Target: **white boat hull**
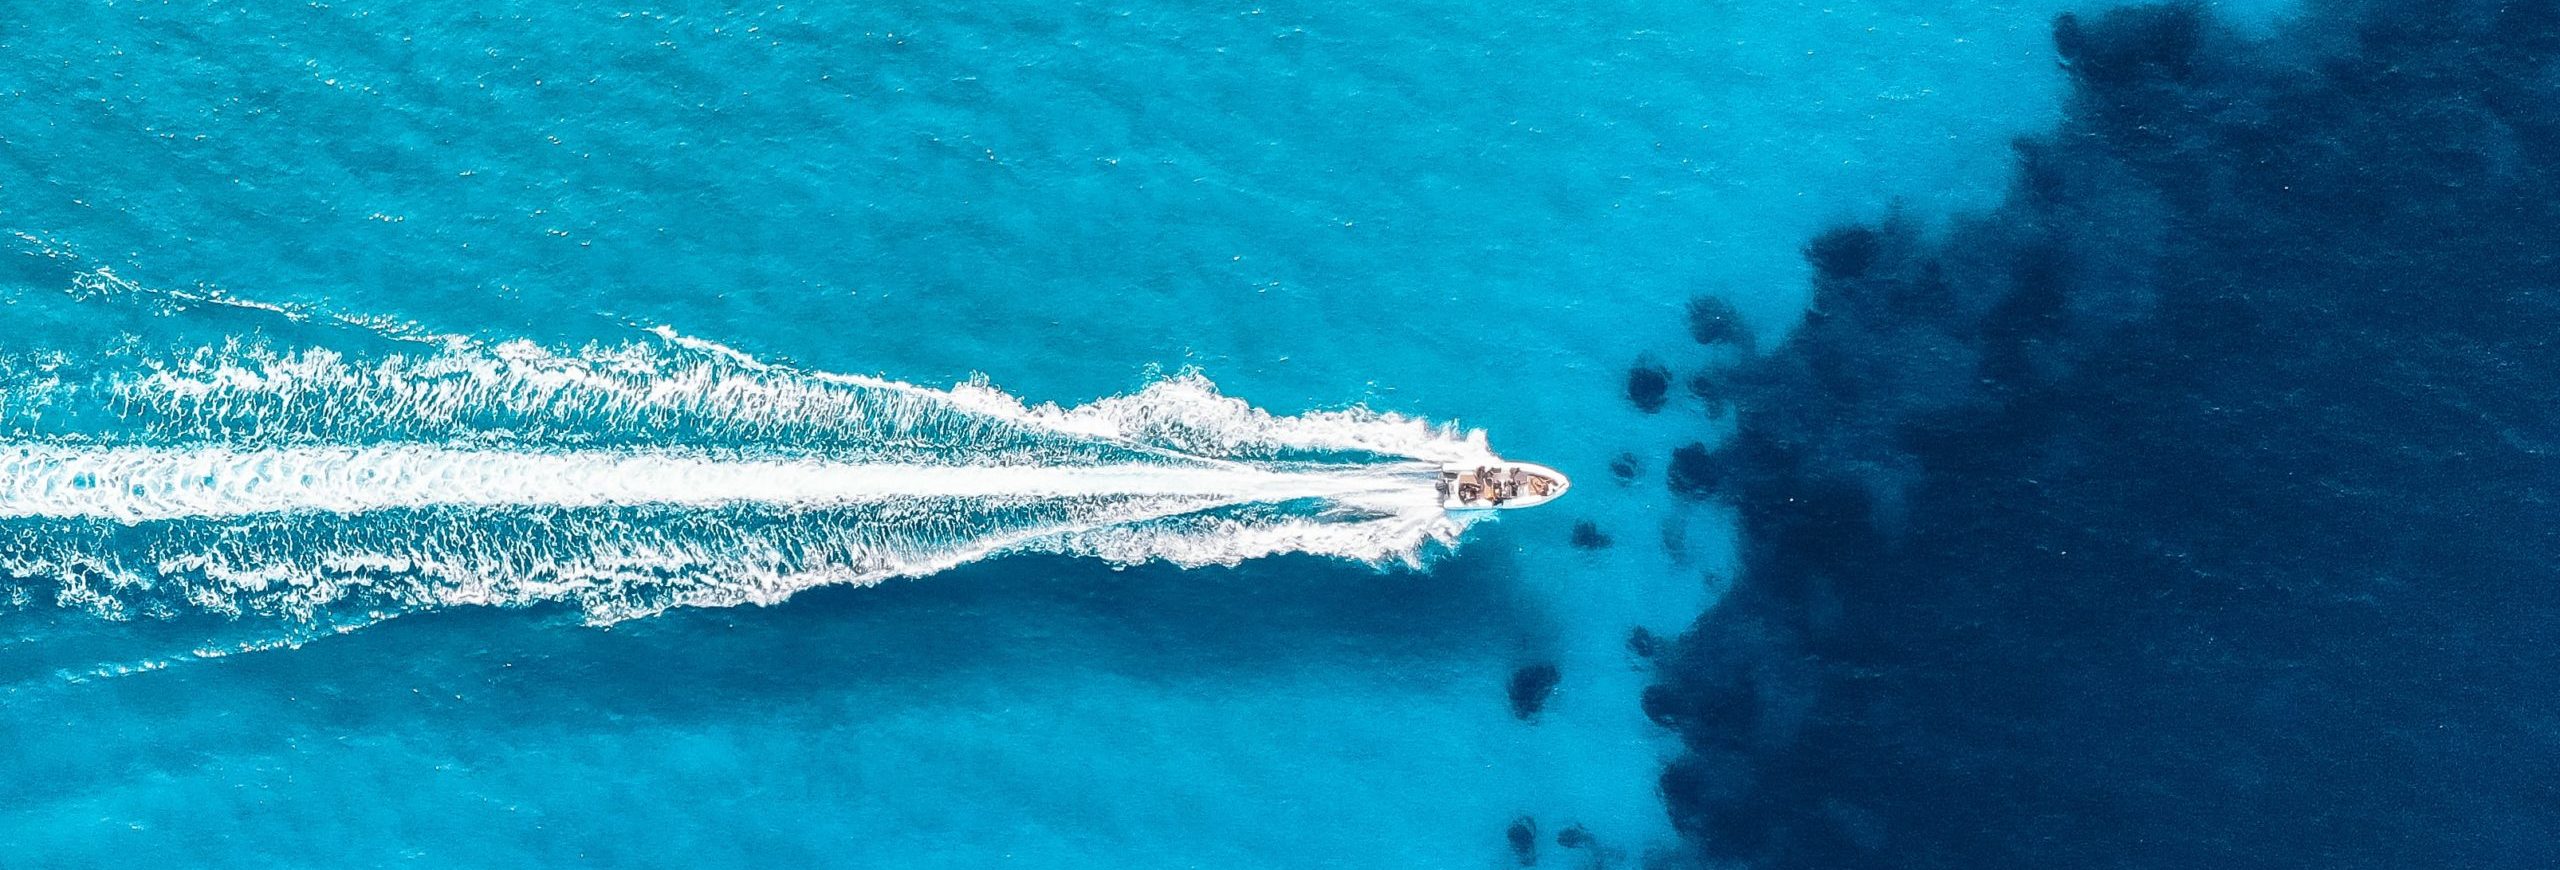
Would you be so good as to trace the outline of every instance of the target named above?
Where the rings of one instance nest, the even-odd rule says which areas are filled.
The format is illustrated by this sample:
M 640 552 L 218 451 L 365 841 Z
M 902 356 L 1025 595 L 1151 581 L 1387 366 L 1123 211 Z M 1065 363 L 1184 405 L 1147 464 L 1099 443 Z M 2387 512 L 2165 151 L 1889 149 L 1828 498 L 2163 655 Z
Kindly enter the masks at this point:
M 1446 465 L 1441 469 L 1438 484 L 1443 506 L 1448 510 L 1504 510 L 1539 506 L 1562 496 L 1570 487 L 1570 482 L 1563 474 L 1547 467 L 1530 463 L 1500 461 L 1476 466 Z

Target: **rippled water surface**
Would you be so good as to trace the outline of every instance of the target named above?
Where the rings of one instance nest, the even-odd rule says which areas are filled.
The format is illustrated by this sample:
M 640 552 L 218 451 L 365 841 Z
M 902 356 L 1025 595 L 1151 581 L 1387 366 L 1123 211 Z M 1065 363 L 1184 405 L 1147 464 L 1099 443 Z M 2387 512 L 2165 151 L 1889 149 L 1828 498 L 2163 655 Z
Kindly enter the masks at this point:
M 2061 93 L 2048 24 L 2062 2 L 1623 3 L 1588 7 L 1415 3 L 616 6 L 404 3 L 99 5 L 21 11 L 0 33 L 0 551 L 0 851 L 7 866 L 627 863 L 709 865 L 1487 866 L 1515 860 L 1519 825 L 1552 860 L 1630 866 L 1675 845 L 1654 781 L 1679 742 L 1640 712 L 1644 638 L 1678 633 L 1711 601 L 1733 563 L 1727 516 L 1668 495 L 1663 457 L 1721 423 L 1679 384 L 1652 414 L 1627 401 L 1627 370 L 1648 350 L 1684 371 L 1713 355 L 1682 324 L 1692 298 L 1724 299 L 1747 333 L 1781 335 L 1807 295 L 1800 246 L 1829 221 L 1987 207 L 2008 184 L 2009 138 L 2053 122 Z M 1496 519 L 1439 512 L 1429 472 L 1491 452 L 1573 474 L 1566 500 Z

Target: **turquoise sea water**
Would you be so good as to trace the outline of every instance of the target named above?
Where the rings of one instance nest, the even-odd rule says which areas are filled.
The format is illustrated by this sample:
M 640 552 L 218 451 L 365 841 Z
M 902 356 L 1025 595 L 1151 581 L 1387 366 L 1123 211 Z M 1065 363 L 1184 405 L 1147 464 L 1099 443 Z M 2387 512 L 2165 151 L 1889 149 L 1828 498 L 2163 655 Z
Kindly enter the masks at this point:
M 1706 606 L 1729 559 L 1725 519 L 1703 509 L 1671 522 L 1657 457 L 1689 437 L 1695 402 L 1645 416 L 1622 395 L 1638 348 L 1686 346 L 1679 314 L 1691 296 L 1723 297 L 1772 338 L 1803 304 L 1802 241 L 1829 221 L 1902 207 L 1925 222 L 1994 201 L 2007 182 L 2008 138 L 2051 122 L 2059 92 L 2044 3 L 1637 3 L 1541 8 L 1442 5 L 531 7 L 425 2 L 267 6 L 120 4 L 21 13 L 0 24 L 0 217 L 5 215 L 9 444 L 187 450 L 467 445 L 439 474 L 513 455 L 643 446 L 920 460 L 984 454 L 1035 467 L 1101 449 L 1037 427 L 838 432 L 827 412 L 885 401 L 829 372 L 1076 407 L 1196 370 L 1222 395 L 1281 416 L 1359 407 L 1485 430 L 1493 450 L 1575 474 L 1574 494 L 1372 568 L 1293 538 L 1202 565 L 1094 558 L 1105 542 L 972 561 L 969 536 L 1026 519 L 923 512 L 916 578 L 692 600 L 684 583 L 814 560 L 791 521 L 694 511 L 330 520 L 191 530 L 13 516 L 17 567 L 0 613 L 0 850 L 6 866 L 609 863 L 1110 866 L 1483 866 L 1511 860 L 1504 828 L 1529 815 L 1545 837 L 1578 823 L 1615 865 L 1673 846 L 1653 780 L 1675 742 L 1640 715 L 1630 628 L 1675 632 Z M 649 394 L 705 370 L 766 391 L 707 391 L 663 414 L 515 387 L 400 392 L 382 364 L 428 367 L 538 358 Z M 435 535 L 479 582 L 382 580 L 355 593 L 270 567 L 322 561 L 406 533 Z M 666 585 L 599 595 L 594 574 L 534 565 L 649 540 L 690 545 L 752 520 L 783 529 L 697 550 Z M 289 390 L 145 390 L 312 364 L 315 349 L 344 362 Z M 1553 662 L 1560 687 L 1532 722 L 1513 715 L 1503 691 L 1516 667 Z M 1380 463 L 1400 455 L 1293 445 L 1289 457 Z M 1588 518 L 1616 544 L 1570 548 L 1567 528 Z M 1648 459 L 1631 486 L 1605 471 L 1622 450 Z M 1243 533 L 1227 527 L 1174 536 L 1184 546 L 1222 545 Z M 431 571 L 336 565 L 333 579 Z M 142 566 L 120 575 L 78 561 L 102 553 Z

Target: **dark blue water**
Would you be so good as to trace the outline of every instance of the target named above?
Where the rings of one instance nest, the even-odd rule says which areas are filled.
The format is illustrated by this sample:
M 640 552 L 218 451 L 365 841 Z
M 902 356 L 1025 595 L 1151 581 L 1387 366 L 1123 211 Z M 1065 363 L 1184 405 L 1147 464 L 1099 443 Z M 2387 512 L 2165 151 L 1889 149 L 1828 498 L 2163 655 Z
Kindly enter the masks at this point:
M 1844 224 L 1813 239 L 1815 311 L 1777 352 L 1708 374 L 1718 396 L 1741 407 L 1739 431 L 1698 459 L 1696 496 L 1735 505 L 1744 540 L 1741 579 L 1687 637 L 1645 706 L 1690 746 L 1661 782 L 1680 827 L 1712 857 L 1752 865 L 1818 867 L 2541 867 L 2553 864 L 2560 806 L 2544 769 L 2560 743 L 2552 713 L 2560 591 L 2553 581 L 2555 382 L 2554 226 L 2560 226 L 2560 115 L 2552 112 L 2560 18 L 2552 4 L 2319 3 L 2263 41 L 2189 6 L 2152 7 L 2057 20 L 2053 39 L 2072 83 L 2064 121 L 2017 144 L 2015 184 L 2002 206 L 1935 235 L 1898 220 Z

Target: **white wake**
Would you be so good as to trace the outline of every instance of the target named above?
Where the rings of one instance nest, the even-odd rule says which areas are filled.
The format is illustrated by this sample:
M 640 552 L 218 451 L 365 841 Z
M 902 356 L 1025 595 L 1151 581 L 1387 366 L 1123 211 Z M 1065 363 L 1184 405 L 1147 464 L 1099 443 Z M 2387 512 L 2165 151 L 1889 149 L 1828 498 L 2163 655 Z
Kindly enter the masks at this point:
M 1001 553 L 1048 553 L 1197 567 L 1296 552 L 1380 564 L 1413 563 L 1456 543 L 1466 521 L 1440 510 L 1432 473 L 1441 463 L 1491 461 L 1481 433 L 1355 408 L 1283 416 L 1226 396 L 1196 373 L 1163 378 L 1136 392 L 1077 406 L 1026 403 L 982 382 L 941 389 L 769 363 L 719 345 L 660 329 L 652 340 L 572 351 L 401 334 L 399 346 L 428 352 L 358 353 L 227 341 L 187 353 L 85 366 L 63 357 L 0 359 L 0 561 L 16 601 L 39 597 L 117 617 L 208 612 L 340 624 L 447 606 L 568 604 L 600 624 L 682 607 L 772 603 L 812 587 L 924 576 Z
M 512 507 L 566 509 L 630 506 L 710 507 L 735 504 L 820 508 L 972 498 L 997 503 L 1061 500 L 1154 499 L 1197 507 L 1324 498 L 1392 510 L 1430 501 L 1429 466 L 1338 469 L 1270 469 L 1235 463 L 1196 466 L 1130 463 L 1081 466 L 933 466 L 848 463 L 806 458 L 758 459 L 608 451 L 524 452 L 410 446 L 272 448 L 266 449 L 29 446 L 0 447 L 0 518 L 93 518 L 127 523 L 310 512 L 347 515 L 398 509 Z

